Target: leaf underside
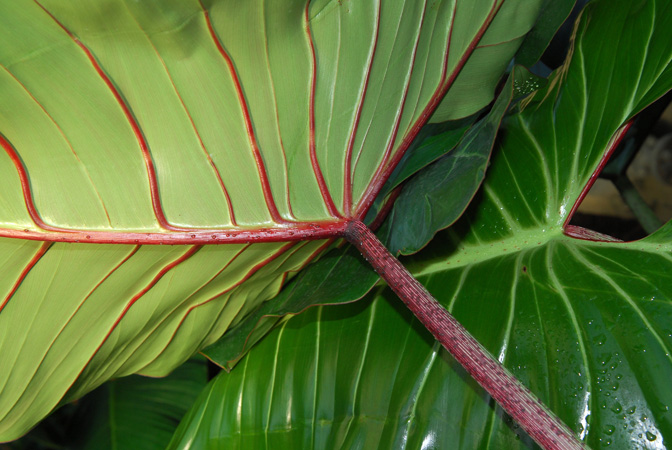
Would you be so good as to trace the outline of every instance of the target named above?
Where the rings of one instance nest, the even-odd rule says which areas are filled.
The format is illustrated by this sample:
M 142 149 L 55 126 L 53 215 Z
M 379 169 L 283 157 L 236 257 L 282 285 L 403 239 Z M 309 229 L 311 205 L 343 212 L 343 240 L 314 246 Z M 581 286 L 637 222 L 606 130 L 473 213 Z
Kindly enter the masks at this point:
M 321 252 L 349 219 L 363 217 L 377 192 L 477 46 L 496 47 L 528 32 L 534 21 L 528 14 L 491 32 L 488 27 L 500 13 L 508 17 L 525 2 L 495 0 L 430 2 L 369 0 L 364 2 L 301 0 L 236 2 L 211 0 L 126 2 L 121 0 L 90 1 L 24 0 L 0 3 L 0 265 L 0 354 L 4 355 L 0 378 L 0 442 L 17 438 L 60 403 L 78 397 L 112 377 L 130 374 L 164 375 L 278 292 L 283 281 Z M 480 67 L 492 77 L 499 78 L 501 67 Z
M 494 155 L 482 192 L 454 227 L 439 234 L 422 252 L 405 260 L 412 272 L 456 317 L 488 349 L 547 404 L 593 449 L 667 448 L 672 437 L 672 391 L 669 381 L 672 377 L 672 222 L 645 239 L 629 243 L 579 240 L 564 234 L 572 208 L 633 115 L 672 87 L 672 51 L 669 45 L 672 18 L 670 2 L 597 1 L 592 2 L 582 15 L 568 62 L 551 76 L 547 87 L 537 92 L 522 111 L 506 119 L 506 132 Z M 380 287 L 361 302 L 336 308 L 321 306 L 288 320 L 250 353 L 231 374 L 220 374 L 203 393 L 177 431 L 170 448 L 245 448 L 307 447 L 338 448 L 387 448 L 526 449 L 535 446 L 481 389 L 473 383 L 386 288 Z

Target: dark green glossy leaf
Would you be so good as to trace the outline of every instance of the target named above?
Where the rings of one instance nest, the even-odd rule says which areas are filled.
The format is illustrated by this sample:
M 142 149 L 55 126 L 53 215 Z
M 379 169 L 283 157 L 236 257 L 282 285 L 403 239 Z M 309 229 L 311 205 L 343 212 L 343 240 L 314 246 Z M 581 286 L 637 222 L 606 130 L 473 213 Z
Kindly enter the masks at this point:
M 414 178 L 405 185 L 390 214 L 391 231 L 387 246 L 394 253 L 409 254 L 417 252 L 429 242 L 436 232 L 449 226 L 460 217 L 480 186 L 484 176 L 501 122 L 512 101 L 537 89 L 544 82 L 520 67 L 516 67 L 505 84 L 491 111 L 468 131 L 457 147 L 442 159 L 423 170 Z
M 263 305 L 219 340 L 202 351 L 209 359 L 229 371 L 244 354 L 287 314 L 299 314 L 311 306 L 352 302 L 361 298 L 373 287 L 379 277 L 361 258 L 360 254 L 353 248 L 348 246 L 343 248 L 331 250 L 318 261 L 312 264 L 285 286 L 278 296 Z
M 189 360 L 166 377 L 157 379 L 138 376 L 133 376 L 111 381 L 92 392 L 79 401 L 77 413 L 71 424 L 70 435 L 71 441 L 66 447 L 76 450 L 104 450 L 108 449 L 159 450 L 165 449 L 177 425 L 207 383 L 207 366 L 202 358 Z
M 596 449 L 608 447 L 626 449 L 660 445 L 670 439 L 669 407 L 672 403 L 670 351 L 672 347 L 672 288 L 668 280 L 672 265 L 672 250 L 668 242 L 663 253 L 656 243 L 618 244 L 586 243 L 555 237 L 544 243 L 482 261 L 453 268 L 459 253 L 419 278 L 491 352 Z M 389 291 L 380 289 L 357 304 L 334 307 L 317 307 L 286 322 L 256 347 L 231 374 L 221 374 L 206 389 L 179 429 L 170 448 L 311 448 L 353 448 L 384 448 L 527 449 L 530 444 L 478 386 L 446 355 Z M 642 274 L 642 265 L 654 269 Z
M 479 0 L 443 2 L 384 0 L 349 1 L 101 0 L 19 0 L 0 2 L 0 290 L 0 441 L 15 440 L 61 403 L 83 396 L 109 379 L 137 373 L 161 377 L 216 340 L 279 291 L 281 284 L 325 248 L 325 242 L 298 243 L 302 238 L 334 237 L 352 217 L 360 220 L 407 147 L 464 68 L 488 78 L 500 78 L 501 64 L 467 64 L 477 42 L 505 45 L 510 35 L 528 31 L 541 0 Z M 468 90 L 481 87 L 460 85 L 460 95 L 469 100 Z M 513 8 L 526 12 L 520 17 L 509 14 Z
M 582 231 L 564 227 L 574 204 L 621 132 L 623 126 L 645 103 L 671 88 L 672 18 L 670 2 L 597 1 L 591 3 L 582 15 L 570 59 L 531 100 L 524 109 L 507 120 L 506 133 L 496 151 L 482 191 L 454 227 L 439 234 L 421 253 L 405 260 L 409 268 L 475 337 L 545 402 L 594 449 L 667 448 L 672 438 L 672 278 L 672 222 L 645 240 L 630 243 L 581 240 L 568 236 Z M 189 448 L 192 443 L 237 447 L 252 441 L 261 448 L 320 446 L 324 448 L 389 448 L 528 449 L 532 445 L 482 390 L 464 375 L 388 291 L 381 287 L 363 302 L 331 309 L 322 307 L 288 321 L 251 352 L 234 373 L 220 375 L 203 394 L 175 435 L 171 448 Z
M 576 0 L 545 0 L 535 24 L 523 41 L 515 56 L 515 63 L 523 66 L 530 67 L 536 63 L 541 57 L 558 29 L 566 20 L 576 3 Z
M 104 450 L 108 449 L 163 450 L 170 440 L 179 422 L 207 383 L 207 366 L 204 357 L 192 358 L 165 378 L 152 378 L 133 376 L 111 381 L 90 393 L 78 401 L 63 406 L 24 437 L 7 445 L 7 449 L 26 450 L 60 449 L 65 450 Z

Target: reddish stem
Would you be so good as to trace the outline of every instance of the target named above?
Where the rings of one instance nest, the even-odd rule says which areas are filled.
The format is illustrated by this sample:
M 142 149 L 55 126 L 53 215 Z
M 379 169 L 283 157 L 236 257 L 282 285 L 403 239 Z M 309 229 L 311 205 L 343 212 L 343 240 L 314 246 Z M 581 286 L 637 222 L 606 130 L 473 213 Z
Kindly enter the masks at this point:
M 572 431 L 531 392 L 492 356 L 405 268 L 382 244 L 370 230 L 360 221 L 350 221 L 345 232 L 346 239 L 358 248 L 365 258 L 420 321 L 463 367 L 534 440 L 546 450 L 562 450 L 587 449 L 588 447 L 579 440 Z

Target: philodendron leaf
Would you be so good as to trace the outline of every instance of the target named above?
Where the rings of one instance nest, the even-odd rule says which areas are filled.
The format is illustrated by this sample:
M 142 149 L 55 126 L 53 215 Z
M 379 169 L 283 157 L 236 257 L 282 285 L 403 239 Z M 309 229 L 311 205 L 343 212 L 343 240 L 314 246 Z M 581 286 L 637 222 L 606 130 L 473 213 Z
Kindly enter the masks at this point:
M 452 229 L 442 232 L 426 249 L 410 259 L 412 271 L 468 330 L 569 425 L 593 449 L 667 448 L 672 438 L 672 387 L 672 222 L 644 240 L 629 243 L 575 239 L 564 233 L 573 205 L 621 133 L 623 124 L 651 100 L 672 87 L 671 16 L 668 2 L 597 1 L 590 4 L 581 16 L 569 60 L 523 110 L 508 119 L 506 133 L 497 149 L 481 195 Z M 322 448 L 386 448 L 525 449 L 535 446 L 404 310 L 390 292 L 382 288 L 358 304 L 317 309 L 288 321 L 251 352 L 233 373 L 218 375 L 188 414 L 174 437 L 170 448 L 239 447 L 252 441 L 259 448 L 315 446 Z
M 231 370 L 241 357 L 286 315 L 301 313 L 308 308 L 319 305 L 349 303 L 362 298 L 378 281 L 379 277 L 362 259 L 356 249 L 350 246 L 331 250 L 288 283 L 273 301 L 265 303 L 228 332 L 218 341 L 202 350 L 203 354 L 226 370 Z
M 527 33 L 532 29 L 538 16 L 543 2 L 538 2 L 534 5 L 521 3 L 504 3 L 497 17 L 490 28 L 479 42 L 472 56 L 455 81 L 455 87 L 444 98 L 432 117 L 430 122 L 439 122 L 458 119 L 475 113 L 490 103 L 495 98 L 495 91 L 502 74 L 509 65 L 511 60 L 523 42 Z M 489 67 L 499 67 L 499 70 L 482 70 L 484 66 Z
M 176 426 L 207 383 L 207 368 L 205 357 L 191 359 L 164 378 L 157 379 L 135 376 L 112 380 L 90 393 L 78 402 L 78 409 L 70 425 L 69 435 L 71 439 L 65 447 L 74 450 L 105 450 L 110 449 L 163 450 L 170 440 Z
M 20 0 L 0 3 L 0 98 L 0 308 L 0 442 L 18 437 L 60 403 L 77 397 L 109 379 L 133 373 L 163 376 L 277 293 L 283 281 L 321 251 L 328 242 L 296 243 L 303 239 L 331 238 L 339 234 L 350 219 L 361 219 L 400 158 L 485 35 L 495 41 L 508 37 L 505 22 L 511 7 L 534 15 L 541 0 L 489 0 L 440 2 L 381 0 L 352 1 L 302 0 L 228 2 L 223 0 L 97 1 Z M 486 65 L 479 70 L 498 78 L 502 68 Z M 488 31 L 495 18 L 499 27 Z
M 534 26 L 525 37 L 515 56 L 515 62 L 523 66 L 530 67 L 539 61 L 551 41 L 558 30 L 568 17 L 578 0 L 544 0 L 540 13 L 537 18 Z
M 471 127 L 464 125 L 426 139 L 413 149 L 418 155 L 411 154 L 400 171 L 395 171 L 381 193 L 381 197 L 388 193 L 433 159 L 442 151 L 450 154 L 420 172 L 415 179 L 406 184 L 387 221 L 377 234 L 393 253 L 417 251 L 429 241 L 437 231 L 449 225 L 461 215 L 481 183 L 501 121 L 512 101 L 531 93 L 523 88 L 545 83 L 521 67 L 516 67 L 490 112 Z M 215 343 L 202 351 L 206 356 L 226 369 L 231 369 L 241 356 L 287 314 L 296 314 L 311 306 L 344 303 L 358 300 L 372 288 L 378 279 L 378 275 L 362 261 L 358 251 L 352 247 L 331 251 L 292 280 L 273 301 L 263 305 Z M 394 217 L 403 217 L 400 221 Z
M 509 77 L 489 114 L 472 127 L 454 150 L 440 160 L 425 169 L 405 185 L 390 214 L 391 230 L 387 244 L 388 248 L 394 253 L 409 254 L 417 252 L 431 240 L 436 232 L 449 226 L 461 216 L 480 186 L 484 176 L 501 122 L 511 103 L 516 99 L 531 93 L 544 83 L 525 69 L 517 66 Z

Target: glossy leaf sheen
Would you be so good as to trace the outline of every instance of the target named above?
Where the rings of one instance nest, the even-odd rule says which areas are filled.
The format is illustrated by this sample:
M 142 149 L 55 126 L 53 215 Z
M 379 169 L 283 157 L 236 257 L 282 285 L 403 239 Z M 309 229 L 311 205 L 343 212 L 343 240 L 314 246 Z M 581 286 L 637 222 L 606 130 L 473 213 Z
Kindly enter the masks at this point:
M 456 148 L 443 158 L 422 171 L 405 185 L 390 214 L 391 230 L 387 246 L 394 253 L 410 254 L 418 251 L 430 241 L 436 232 L 449 226 L 460 217 L 480 186 L 484 176 L 501 122 L 511 103 L 516 99 L 535 90 L 542 83 L 521 67 L 516 67 L 510 76 L 489 113 L 469 130 Z M 530 92 L 525 92 L 525 87 L 531 87 Z
M 305 0 L 231 2 L 222 0 L 102 1 L 20 0 L 0 3 L 0 265 L 3 275 L 0 281 L 0 442 L 20 436 L 57 405 L 81 395 L 111 378 L 131 374 L 164 375 L 277 293 L 283 281 L 323 249 L 326 242 L 285 243 L 291 241 L 333 237 L 350 218 L 361 218 L 408 145 L 460 72 L 478 42 L 505 39 L 508 27 L 487 31 L 501 7 L 536 10 L 536 3 L 494 0 L 430 2 L 375 0 L 361 2 Z M 488 66 L 480 69 L 497 79 L 502 69 Z M 211 243 L 229 243 L 225 246 L 202 246 Z M 181 246 L 142 246 L 149 243 Z
M 75 450 L 112 450 L 116 449 L 163 450 L 169 442 L 177 424 L 207 383 L 207 367 L 203 357 L 199 359 L 192 359 L 179 367 L 166 378 L 155 379 L 138 376 L 133 376 L 110 381 L 77 402 L 77 412 L 70 425 L 70 435 L 72 439 L 66 447 Z
M 424 251 L 405 262 L 426 286 L 474 336 L 560 416 L 593 449 L 667 448 L 671 439 L 672 369 L 672 222 L 644 240 L 629 243 L 588 241 L 571 238 L 563 233 L 571 209 L 624 123 L 657 94 L 672 88 L 669 2 L 623 2 L 594 1 L 582 15 L 570 61 L 552 76 L 548 87 L 536 93 L 525 109 L 508 120 L 507 132 L 495 155 L 481 194 L 456 225 L 438 236 Z M 323 307 L 287 321 L 243 360 L 238 369 L 215 379 L 179 427 L 170 448 L 196 448 L 207 443 L 212 448 L 241 448 L 243 441 L 257 444 L 256 448 L 313 446 L 325 448 L 389 448 L 524 449 L 533 445 L 441 349 L 383 287 L 359 304 L 334 308 Z M 619 58 L 626 53 L 641 59 Z
M 360 254 L 352 246 L 339 249 L 333 249 L 309 266 L 285 286 L 278 296 L 263 305 L 244 319 L 239 325 L 232 329 L 216 342 L 202 350 L 202 354 L 229 371 L 245 353 L 280 321 L 283 316 L 301 313 L 308 308 L 318 305 L 348 303 L 362 298 L 378 281 L 379 277 L 361 258 Z

